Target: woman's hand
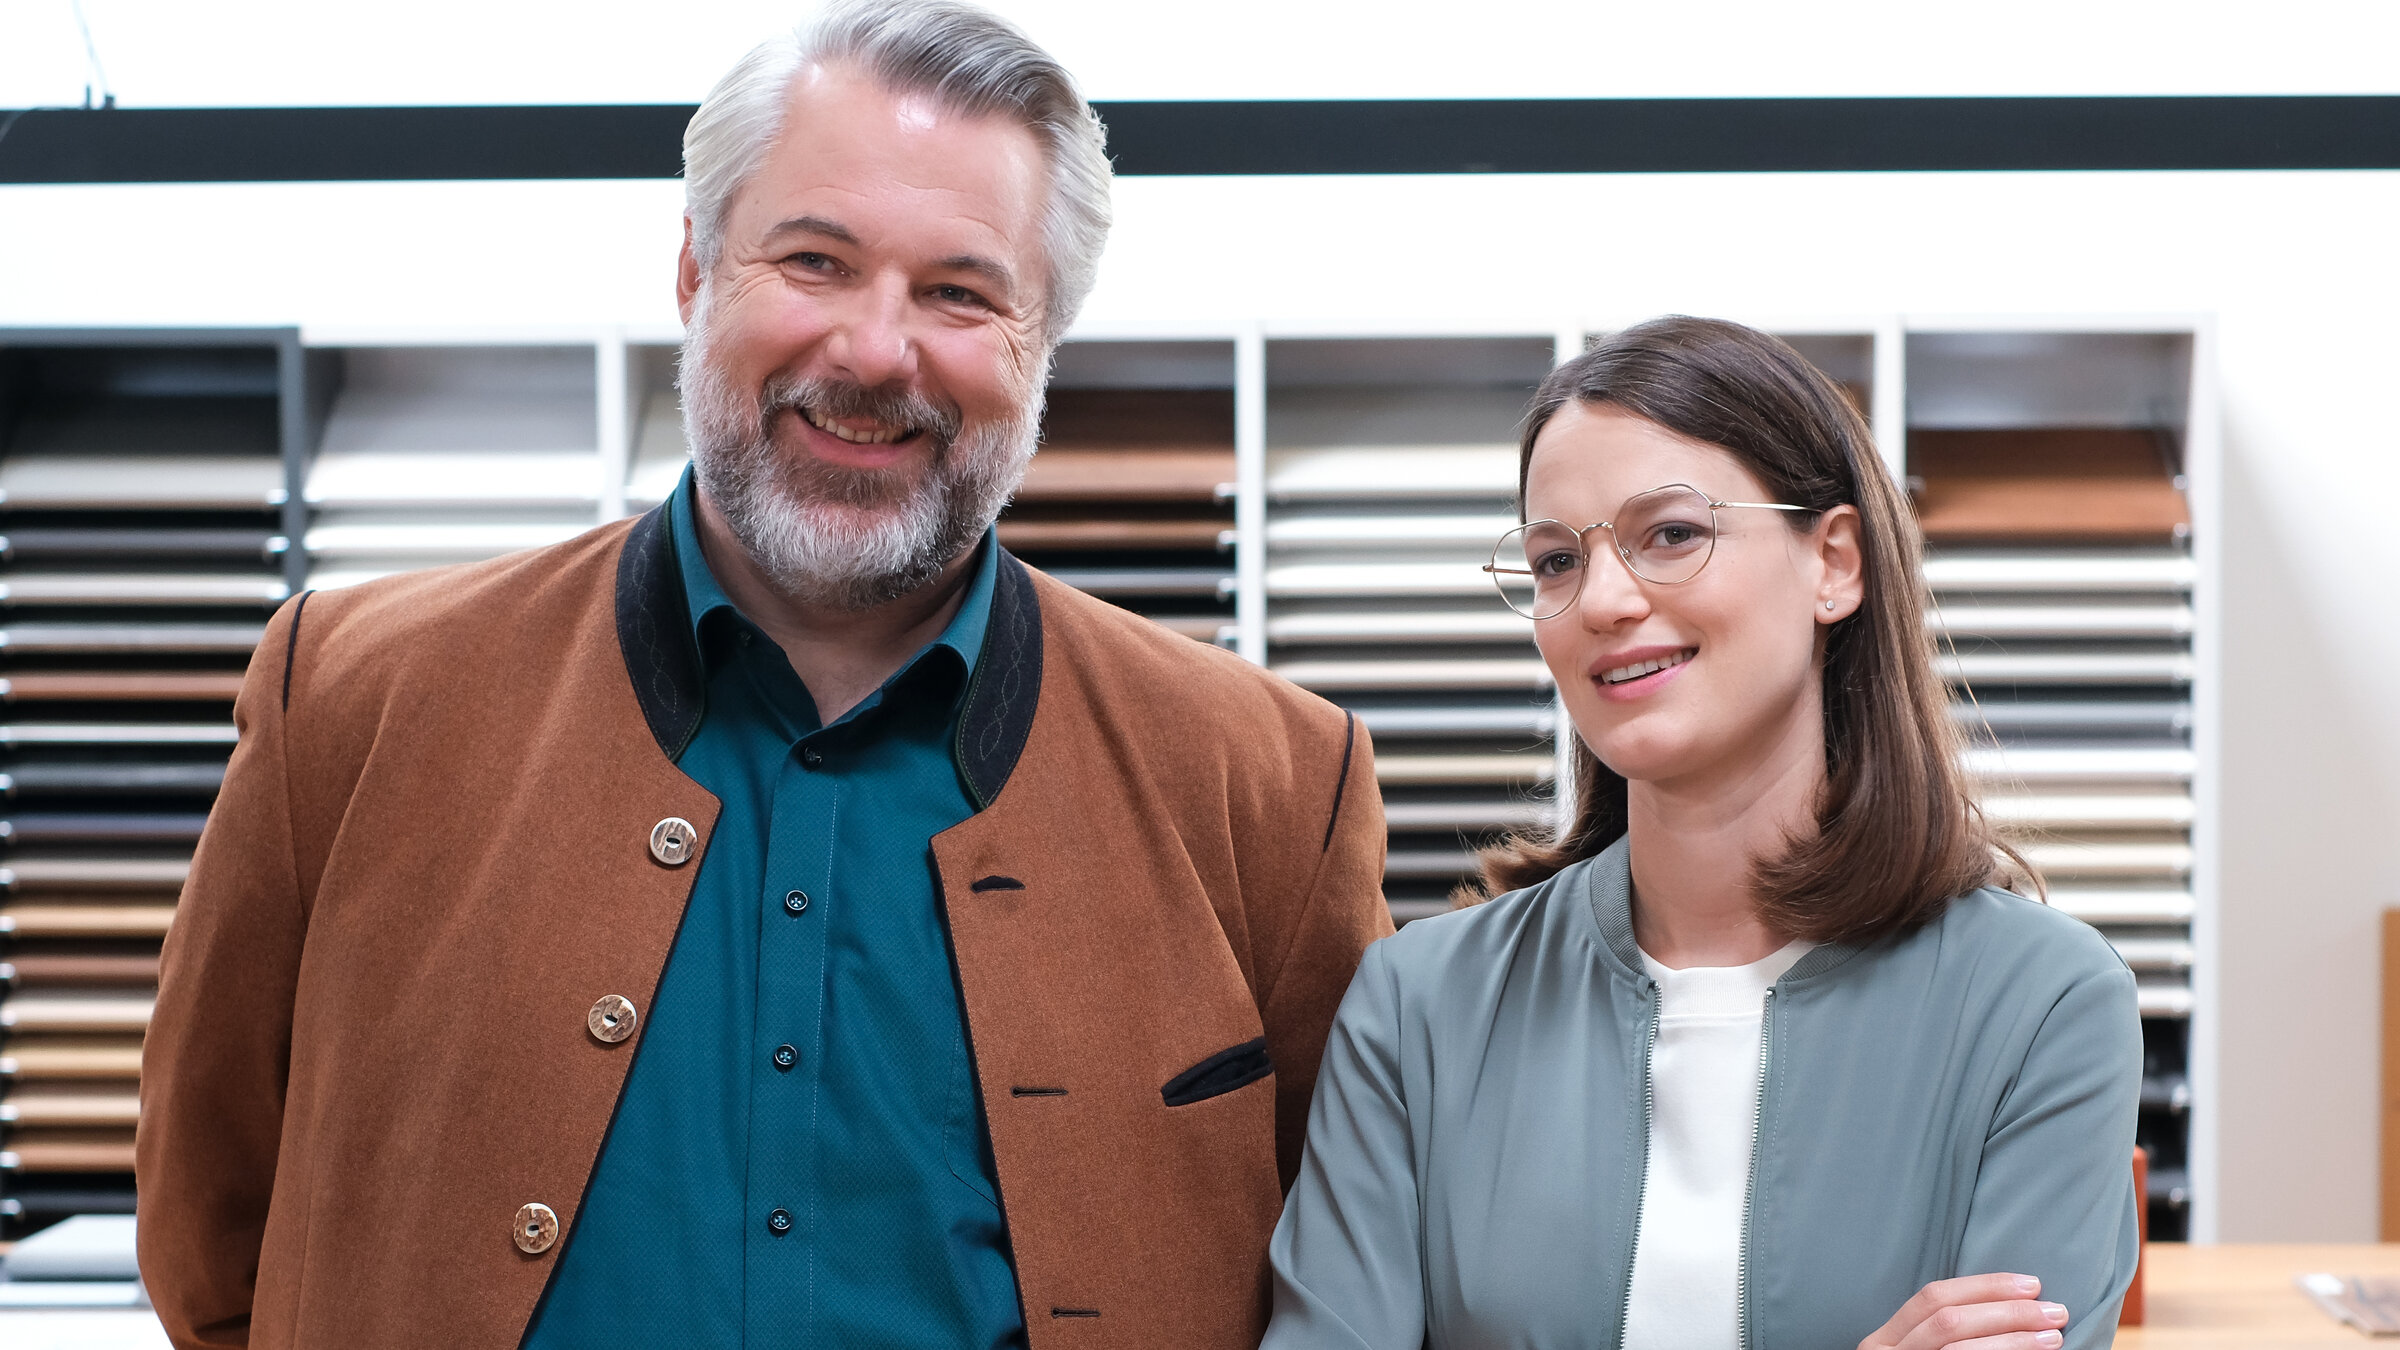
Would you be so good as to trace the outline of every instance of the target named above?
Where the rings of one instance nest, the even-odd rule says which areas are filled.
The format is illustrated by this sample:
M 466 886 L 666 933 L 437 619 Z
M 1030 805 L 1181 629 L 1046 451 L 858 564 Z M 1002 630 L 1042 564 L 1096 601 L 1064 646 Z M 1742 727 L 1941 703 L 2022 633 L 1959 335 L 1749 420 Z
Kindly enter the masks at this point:
M 1924 1286 L 1884 1326 L 1860 1343 L 1859 1350 L 2057 1350 L 2070 1314 L 2063 1305 L 2037 1301 L 2041 1283 L 2034 1277 L 2003 1272 L 1941 1280 Z

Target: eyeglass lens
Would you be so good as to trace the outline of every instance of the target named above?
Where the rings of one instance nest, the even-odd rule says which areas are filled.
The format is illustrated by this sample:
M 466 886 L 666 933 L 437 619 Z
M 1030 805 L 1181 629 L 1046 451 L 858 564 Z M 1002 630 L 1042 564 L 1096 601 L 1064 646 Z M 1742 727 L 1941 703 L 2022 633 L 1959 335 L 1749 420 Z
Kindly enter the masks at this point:
M 1630 498 L 1606 527 L 1627 566 L 1639 578 L 1657 584 L 1675 584 L 1692 579 L 1709 560 L 1715 541 L 1714 513 L 1707 498 L 1692 488 L 1671 485 Z M 1558 522 L 1546 521 L 1524 525 L 1504 536 L 1495 549 L 1492 572 L 1506 602 L 1520 613 L 1539 620 L 1564 612 L 1578 597 L 1590 564 L 1583 537 Z

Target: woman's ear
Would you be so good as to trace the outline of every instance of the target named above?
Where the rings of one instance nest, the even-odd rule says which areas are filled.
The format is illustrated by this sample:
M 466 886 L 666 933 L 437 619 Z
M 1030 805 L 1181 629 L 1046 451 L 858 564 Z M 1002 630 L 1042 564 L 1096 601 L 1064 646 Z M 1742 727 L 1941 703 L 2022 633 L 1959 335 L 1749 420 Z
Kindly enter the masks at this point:
M 1815 551 L 1820 571 L 1817 618 L 1820 623 L 1830 624 L 1852 615 L 1863 603 L 1864 577 L 1860 534 L 1861 518 L 1855 506 L 1844 504 L 1825 511 L 1815 532 Z

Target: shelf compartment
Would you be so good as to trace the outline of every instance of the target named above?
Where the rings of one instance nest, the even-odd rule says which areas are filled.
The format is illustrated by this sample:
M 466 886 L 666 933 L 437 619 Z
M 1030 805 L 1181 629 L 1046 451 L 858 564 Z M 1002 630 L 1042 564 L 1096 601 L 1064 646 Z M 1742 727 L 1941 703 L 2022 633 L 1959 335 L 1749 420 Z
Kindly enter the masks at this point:
M 54 1173 L 131 1172 L 134 1166 L 134 1145 L 131 1129 L 119 1131 L 27 1131 L 11 1135 L 0 1147 L 0 1172 L 50 1172 Z
M 1018 518 L 1001 521 L 997 528 L 1001 544 L 1014 552 L 1074 552 L 1152 550 L 1228 552 L 1233 545 L 1231 529 L 1215 519 L 1089 519 L 1055 520 Z
M 2180 881 L 2190 876 L 2194 852 L 2188 843 L 2174 842 L 2100 843 L 2092 842 L 2036 841 L 2018 843 L 2019 850 L 2049 881 L 2067 877 L 2153 877 Z
M 2194 902 L 2189 890 L 2139 889 L 2108 890 L 2102 889 L 2051 887 L 2048 892 L 2048 903 L 2054 908 L 2095 925 L 2187 924 L 2194 914 Z
M 1375 765 L 1379 783 L 1390 785 L 1440 784 L 1481 784 L 1508 786 L 1547 784 L 1554 777 L 1555 757 L 1546 750 L 1536 753 L 1490 754 L 1406 754 L 1378 756 Z
M 232 702 L 239 693 L 243 677 L 240 672 L 131 672 L 97 671 L 21 672 L 0 676 L 0 700 L 22 702 Z
M 0 1129 L 37 1128 L 131 1128 L 138 1122 L 139 1102 L 137 1095 L 124 1091 L 46 1087 L 38 1089 L 19 1089 L 0 1094 Z
M 1911 428 L 1908 459 L 1919 525 L 1930 542 L 2164 543 L 2188 535 L 2191 516 L 2176 479 L 2171 438 L 2143 428 L 2045 427 L 2039 428 L 1963 429 Z
M 1988 820 L 2005 827 L 2068 831 L 2189 830 L 2195 815 L 2192 798 L 2186 793 L 2130 794 L 1998 794 L 1985 796 L 1981 805 Z
M 2197 565 L 2187 552 L 2157 550 L 2042 550 L 2017 552 L 1934 552 L 1927 557 L 1923 569 L 1928 587 L 1937 593 L 2010 593 L 2033 594 L 2082 593 L 2109 595 L 2188 593 L 2197 581 Z
M 1387 690 L 1547 690 L 1553 685 L 1549 669 L 1540 659 L 1492 659 L 1392 661 L 1351 661 L 1319 660 L 1280 662 L 1270 666 L 1276 673 L 1302 687 L 1313 690 L 1364 691 Z
M 2190 685 L 2197 669 L 2193 656 L 2185 649 L 2150 652 L 2098 652 L 2063 650 L 2052 652 L 1989 652 L 1945 653 L 1936 658 L 1936 666 L 1947 679 L 1972 684 L 2085 686 Z
M 1213 505 L 1233 500 L 1236 470 L 1233 450 L 1100 450 L 1045 447 L 1034 456 L 1015 500 L 1027 503 L 1177 503 Z
M 53 939 L 164 939 L 172 925 L 175 909 L 173 904 L 36 904 L 0 902 L 0 936 L 20 940 Z
M 140 1076 L 143 1048 L 141 1038 L 121 1036 L 115 1038 L 81 1037 L 47 1037 L 31 1040 L 18 1040 L 0 1047 L 0 1078 L 25 1081 L 67 1080 L 72 1081 L 132 1080 Z
M 116 573 L 68 574 L 17 573 L 0 580 L 0 604 L 23 606 L 195 606 L 272 608 L 291 596 L 290 586 L 271 576 Z
M 11 455 L 0 461 L 0 505 L 15 511 L 271 511 L 286 500 L 282 463 L 273 454 L 237 456 L 100 455 Z
M 49 988 L 60 986 L 155 986 L 160 961 L 156 955 L 142 956 L 36 952 L 0 957 L 0 987 Z
M 1505 707 L 1482 705 L 1404 707 L 1355 707 L 1351 710 L 1377 741 L 1435 737 L 1496 737 L 1546 741 L 1558 731 L 1559 719 L 1554 707 L 1546 704 Z
M 263 623 L 188 623 L 164 624 L 59 622 L 10 624 L 0 628 L 0 653 L 42 655 L 214 655 L 247 657 L 265 633 Z
M 50 890 L 89 891 L 179 891 L 188 879 L 191 862 L 190 857 L 106 857 L 14 858 L 0 868 L 0 890 L 19 892 Z
M 16 527 L 0 535 L 0 563 L 107 560 L 199 559 L 275 564 L 289 545 L 284 536 L 262 530 Z
M 13 993 L 0 997 L 0 1032 L 11 1034 L 55 1034 L 132 1033 L 146 1030 L 155 1001 L 153 997 L 85 994 Z
M 2128 605 L 2009 605 L 1953 604 L 1938 609 L 1927 618 L 1935 634 L 1955 640 L 2086 639 L 2188 639 L 2194 631 L 2194 613 L 2187 604 Z
M 41 723 L 23 722 L 0 724 L 0 747 L 133 745 L 152 746 L 233 746 L 238 738 L 238 730 L 229 720 L 223 723 L 110 722 L 106 723 Z

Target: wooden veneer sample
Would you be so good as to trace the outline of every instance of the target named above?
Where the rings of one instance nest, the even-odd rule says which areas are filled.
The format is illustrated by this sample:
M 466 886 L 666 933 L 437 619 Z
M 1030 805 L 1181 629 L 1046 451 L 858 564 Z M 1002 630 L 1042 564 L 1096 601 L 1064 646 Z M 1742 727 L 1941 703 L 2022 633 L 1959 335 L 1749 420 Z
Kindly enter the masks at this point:
M 134 1165 L 133 1129 L 47 1129 L 13 1132 L 0 1145 L 0 1171 L 27 1172 L 130 1172 Z
M 0 1078 L 19 1080 L 137 1080 L 141 1071 L 142 1041 L 137 1037 L 60 1037 L 12 1038 L 5 1048 L 0 1048 Z
M 1175 519 L 1037 519 L 1002 519 L 997 527 L 1002 544 L 1013 551 L 1052 551 L 1215 550 L 1230 522 L 1211 518 Z
M 23 988 L 53 988 L 63 986 L 121 986 L 152 987 L 157 983 L 160 961 L 157 955 L 120 955 L 30 952 L 0 957 L 0 982 Z
M 18 702 L 41 701 L 109 702 L 122 701 L 182 701 L 231 702 L 238 694 L 244 677 L 240 672 L 39 672 L 13 674 L 0 679 L 0 698 Z
M 1908 471 L 1920 486 L 1914 495 L 1919 524 L 1928 540 L 1941 543 L 2171 543 L 2189 528 L 2190 512 L 2155 430 L 2112 428 L 2041 428 L 1998 430 L 1910 430 L 1908 440 Z

